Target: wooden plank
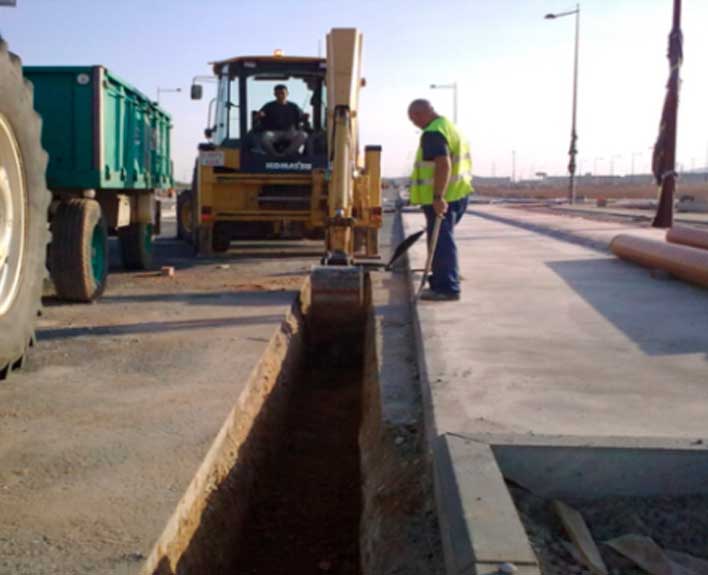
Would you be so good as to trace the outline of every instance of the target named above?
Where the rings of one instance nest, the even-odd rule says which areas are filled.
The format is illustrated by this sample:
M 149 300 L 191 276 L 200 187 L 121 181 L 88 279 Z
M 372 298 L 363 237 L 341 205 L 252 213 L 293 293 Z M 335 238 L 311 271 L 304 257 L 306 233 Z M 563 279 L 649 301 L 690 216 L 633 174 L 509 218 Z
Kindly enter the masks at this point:
M 636 534 L 628 534 L 608 541 L 607 545 L 631 560 L 648 573 L 652 575 L 697 575 L 697 572 L 672 561 L 664 552 L 664 550 L 649 537 Z
M 594 541 L 590 532 L 582 516 L 579 512 L 560 501 L 556 500 L 552 503 L 553 508 L 560 518 L 568 534 L 577 547 L 579 553 L 585 564 L 591 571 L 594 575 L 608 575 L 608 571 L 605 565 L 598 548 Z

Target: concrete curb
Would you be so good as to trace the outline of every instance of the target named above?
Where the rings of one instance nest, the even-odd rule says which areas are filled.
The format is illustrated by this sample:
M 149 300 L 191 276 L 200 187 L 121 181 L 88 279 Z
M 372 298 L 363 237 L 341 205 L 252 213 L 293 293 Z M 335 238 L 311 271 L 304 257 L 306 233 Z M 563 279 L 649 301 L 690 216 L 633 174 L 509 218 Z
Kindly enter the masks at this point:
M 433 452 L 437 506 L 443 542 L 447 574 L 482 575 L 497 573 L 499 565 L 506 562 L 513 563 L 518 569 L 518 575 L 541 575 L 534 552 L 531 548 L 521 522 L 490 445 L 479 442 L 473 443 L 459 436 L 446 434 L 438 438 L 433 447 Z

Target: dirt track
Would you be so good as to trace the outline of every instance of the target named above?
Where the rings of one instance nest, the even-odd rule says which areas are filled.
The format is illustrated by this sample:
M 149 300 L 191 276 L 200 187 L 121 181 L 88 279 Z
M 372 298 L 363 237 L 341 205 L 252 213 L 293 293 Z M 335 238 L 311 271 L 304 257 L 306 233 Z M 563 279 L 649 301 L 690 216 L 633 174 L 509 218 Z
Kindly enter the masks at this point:
M 177 271 L 175 279 L 151 273 L 112 273 L 105 297 L 94 305 L 67 305 L 48 300 L 40 325 L 39 340 L 25 371 L 0 385 L 0 575 L 26 575 L 102 573 L 134 573 L 161 531 L 267 343 L 321 249 L 318 242 L 240 246 L 221 259 L 192 260 L 188 246 L 165 238 L 156 245 L 157 265 L 174 265 Z

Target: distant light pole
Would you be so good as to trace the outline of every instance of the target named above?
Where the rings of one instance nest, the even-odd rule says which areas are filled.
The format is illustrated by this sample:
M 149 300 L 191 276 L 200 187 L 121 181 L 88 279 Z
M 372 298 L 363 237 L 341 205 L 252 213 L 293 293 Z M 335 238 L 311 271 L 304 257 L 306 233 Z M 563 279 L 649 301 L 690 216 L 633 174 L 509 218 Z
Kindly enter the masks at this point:
M 170 93 L 181 92 L 181 88 L 162 88 L 158 86 L 157 89 L 157 98 L 156 102 L 159 106 L 160 100 L 160 94 L 163 93 Z
M 631 180 L 634 181 L 635 171 L 635 157 L 640 157 L 644 154 L 641 152 L 633 152 L 631 156 Z
M 511 177 L 512 184 L 516 182 L 516 150 L 512 150 L 512 179 Z
M 571 131 L 571 139 L 569 151 L 569 162 L 568 166 L 569 176 L 569 203 L 574 204 L 576 200 L 576 183 L 575 179 L 577 146 L 576 148 L 577 138 L 576 122 L 577 116 L 577 97 L 578 75 L 579 34 L 580 4 L 576 4 L 576 10 L 552 14 L 546 14 L 545 19 L 555 19 L 566 16 L 575 15 L 576 19 L 575 24 L 575 44 L 573 82 L 572 128 Z
M 597 164 L 599 161 L 603 161 L 605 159 L 602 157 L 595 157 L 593 161 L 593 175 L 596 175 L 597 171 Z
M 431 84 L 430 87 L 432 89 L 451 89 L 453 92 L 453 122 L 457 125 L 458 113 L 458 89 L 457 84 L 458 83 L 454 82 L 449 84 Z
M 610 160 L 610 175 L 614 177 L 614 165 L 615 159 L 621 159 L 623 155 L 617 154 L 613 155 L 611 155 Z

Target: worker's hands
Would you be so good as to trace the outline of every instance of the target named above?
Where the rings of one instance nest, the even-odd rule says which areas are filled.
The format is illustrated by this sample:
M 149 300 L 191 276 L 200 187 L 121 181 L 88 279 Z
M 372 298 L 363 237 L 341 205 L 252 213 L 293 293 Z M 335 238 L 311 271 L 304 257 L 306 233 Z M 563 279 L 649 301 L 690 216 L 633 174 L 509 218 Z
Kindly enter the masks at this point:
M 442 218 L 446 214 L 448 207 L 448 203 L 442 198 L 435 198 L 433 201 L 433 208 L 437 216 Z

